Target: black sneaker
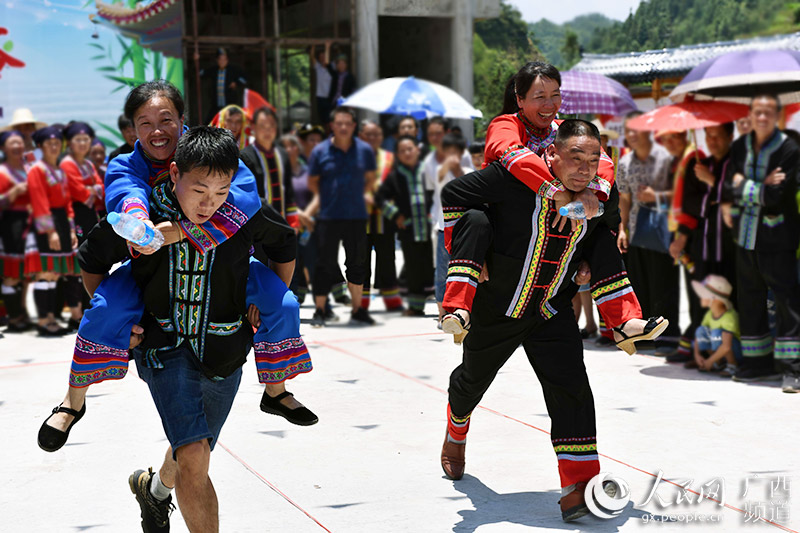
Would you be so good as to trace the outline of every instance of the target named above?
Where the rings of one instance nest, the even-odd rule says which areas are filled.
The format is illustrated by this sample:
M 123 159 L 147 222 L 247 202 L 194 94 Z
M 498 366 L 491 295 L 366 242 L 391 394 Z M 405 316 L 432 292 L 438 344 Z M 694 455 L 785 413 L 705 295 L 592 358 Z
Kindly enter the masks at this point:
M 767 367 L 759 367 L 747 366 L 741 365 L 732 379 L 738 382 L 771 381 L 778 381 L 782 379 L 782 375 L 774 371 L 771 366 Z
M 350 323 L 356 325 L 374 325 L 375 323 L 374 318 L 373 320 L 366 308 L 361 307 L 351 314 Z
M 346 294 L 340 294 L 342 295 L 335 296 L 334 299 L 335 302 L 342 305 L 350 305 L 352 302 L 351 298 Z
M 782 391 L 785 393 L 796 393 L 800 392 L 800 374 L 792 372 L 785 372 L 783 376 L 782 383 Z
M 149 471 L 137 470 L 129 477 L 129 485 L 131 490 L 134 494 L 141 510 L 141 523 L 144 533 L 169 532 L 169 517 L 175 506 L 171 503 L 172 499 L 171 495 L 162 501 L 155 499 L 150 492 L 150 488 L 153 475 L 152 467 L 147 470 Z
M 313 316 L 311 320 L 311 327 L 324 327 L 326 318 L 324 311 L 320 309 L 316 309 Z
M 330 306 L 329 306 L 325 309 L 324 316 L 325 321 L 332 322 L 336 322 L 340 321 L 338 316 L 333 310 Z

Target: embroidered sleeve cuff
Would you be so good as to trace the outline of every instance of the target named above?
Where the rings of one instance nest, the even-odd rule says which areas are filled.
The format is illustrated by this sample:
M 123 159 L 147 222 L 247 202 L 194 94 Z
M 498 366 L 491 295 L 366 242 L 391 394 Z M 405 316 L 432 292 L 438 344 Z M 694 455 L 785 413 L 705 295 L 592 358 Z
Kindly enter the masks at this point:
M 598 196 L 601 201 L 606 201 L 609 196 L 611 188 L 611 184 L 606 180 L 597 176 L 587 185 L 587 188 L 597 191 L 599 193 Z
M 149 220 L 149 215 L 148 206 L 138 198 L 132 197 L 134 198 L 127 198 L 123 201 L 122 206 L 123 212 L 127 213 L 137 218 L 144 220 Z
M 53 219 L 51 215 L 42 215 L 44 216 L 36 217 L 34 221 L 37 233 L 47 233 L 54 230 L 54 224 Z
M 558 181 L 554 180 L 553 182 L 544 182 L 538 190 L 538 194 L 548 199 L 552 199 L 555 195 L 555 194 L 564 190 Z
M 763 202 L 763 184 L 750 180 L 746 180 L 743 187 L 742 194 L 742 199 L 744 203 L 754 205 L 761 205 Z

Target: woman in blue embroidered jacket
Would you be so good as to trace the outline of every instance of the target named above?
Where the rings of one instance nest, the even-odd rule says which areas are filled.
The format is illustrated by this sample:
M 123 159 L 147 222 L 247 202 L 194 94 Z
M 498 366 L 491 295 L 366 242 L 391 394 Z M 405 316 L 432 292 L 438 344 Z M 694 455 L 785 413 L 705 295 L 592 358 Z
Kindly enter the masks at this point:
M 85 315 L 78 332 L 66 397 L 41 427 L 38 445 L 47 451 L 56 451 L 66 442 L 69 430 L 84 414 L 87 386 L 109 379 L 121 379 L 126 375 L 128 366 L 128 349 L 138 343 L 142 330 L 137 324 L 142 314 L 142 297 L 127 268 L 120 268 L 102 282 L 94 296 L 91 308 Z M 169 179 L 169 167 L 179 137 L 183 130 L 183 98 L 174 86 L 160 79 L 138 86 L 126 97 L 125 114 L 135 123 L 138 139 L 133 152 L 113 159 L 106 173 L 106 207 L 108 211 L 126 212 L 151 224 L 149 211 L 151 188 Z M 288 331 L 268 323 L 298 310 L 282 309 L 283 301 L 278 290 L 263 294 L 248 294 L 261 312 L 260 328 L 256 338 L 256 361 L 259 379 L 266 387 L 261 403 L 262 411 L 283 415 L 292 422 L 315 423 L 316 417 L 285 392 L 284 380 L 313 369 L 305 345 L 282 346 L 287 337 L 277 337 L 279 331 Z M 224 205 L 199 226 L 186 219 L 154 225 L 164 234 L 166 247 L 185 238 L 199 252 L 206 253 L 234 235 L 261 206 L 252 173 L 240 162 Z M 293 273 L 281 271 L 279 264 L 272 264 L 277 274 L 276 280 L 288 283 Z M 154 253 L 152 248 L 132 246 L 132 256 Z M 257 314 L 251 309 L 250 317 L 258 324 Z M 291 338 L 300 339 L 299 330 Z

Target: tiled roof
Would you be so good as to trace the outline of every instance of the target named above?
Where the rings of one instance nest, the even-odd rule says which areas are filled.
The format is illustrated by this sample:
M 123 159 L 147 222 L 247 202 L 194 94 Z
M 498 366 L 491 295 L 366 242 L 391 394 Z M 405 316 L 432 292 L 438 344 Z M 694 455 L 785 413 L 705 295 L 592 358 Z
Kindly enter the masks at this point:
M 616 54 L 585 54 L 579 63 L 572 67 L 573 70 L 592 72 L 604 75 L 624 83 L 649 82 L 653 80 L 683 76 L 696 66 L 706 60 L 733 51 L 776 49 L 800 50 L 800 32 L 796 33 L 730 41 L 689 45 L 673 48 Z

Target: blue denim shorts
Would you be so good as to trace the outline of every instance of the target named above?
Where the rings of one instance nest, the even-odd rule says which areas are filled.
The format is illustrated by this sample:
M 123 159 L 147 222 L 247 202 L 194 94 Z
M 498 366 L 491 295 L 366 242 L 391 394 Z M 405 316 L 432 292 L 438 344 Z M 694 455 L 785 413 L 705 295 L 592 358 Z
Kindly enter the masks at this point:
M 139 376 L 147 383 L 175 458 L 175 452 L 180 446 L 208 439 L 212 451 L 231 408 L 240 383 L 241 375 L 241 367 L 227 378 L 219 380 L 211 380 L 204 375 L 194 354 L 188 348 L 179 347 L 168 351 L 159 352 L 159 358 L 165 368 L 155 369 L 148 368 L 143 362 L 143 352 L 138 349 L 133 350 Z

